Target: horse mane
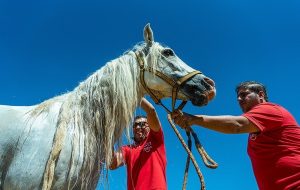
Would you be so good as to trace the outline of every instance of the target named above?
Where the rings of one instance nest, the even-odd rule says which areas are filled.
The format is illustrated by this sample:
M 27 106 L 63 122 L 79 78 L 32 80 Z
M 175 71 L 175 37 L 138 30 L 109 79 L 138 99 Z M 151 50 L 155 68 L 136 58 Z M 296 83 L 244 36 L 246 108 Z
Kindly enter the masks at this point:
M 129 138 L 129 126 L 132 122 L 135 109 L 139 106 L 141 99 L 145 92 L 141 85 L 139 76 L 140 70 L 134 52 L 144 50 L 146 46 L 146 43 L 136 44 L 133 49 L 126 52 L 118 58 L 108 62 L 102 67 L 82 82 L 72 91 L 48 100 L 38 105 L 35 109 L 31 111 L 31 117 L 36 117 L 40 114 L 52 110 L 48 108 L 56 102 L 61 102 L 61 106 L 56 127 L 58 132 L 59 128 L 65 134 L 67 130 L 71 137 L 64 135 L 55 137 L 51 154 L 56 145 L 54 144 L 62 144 L 65 138 L 71 139 L 72 147 L 72 155 L 69 174 L 69 178 L 75 176 L 83 181 L 85 186 L 88 187 L 91 181 L 98 180 L 99 174 L 96 179 L 91 179 L 95 173 L 104 169 L 104 164 L 108 165 L 111 163 L 114 143 L 119 141 L 125 127 L 127 136 Z M 155 69 L 157 66 L 157 61 L 160 55 L 161 44 L 155 42 L 149 49 L 146 59 L 150 57 L 151 63 L 149 66 Z M 77 163 L 81 163 L 80 167 Z

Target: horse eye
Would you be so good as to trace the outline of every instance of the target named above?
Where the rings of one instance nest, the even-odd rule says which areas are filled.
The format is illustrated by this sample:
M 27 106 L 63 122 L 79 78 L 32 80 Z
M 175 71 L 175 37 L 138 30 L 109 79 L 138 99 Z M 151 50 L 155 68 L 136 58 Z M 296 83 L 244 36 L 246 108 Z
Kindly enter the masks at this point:
M 162 53 L 165 57 L 174 56 L 174 52 L 170 49 L 166 49 L 162 51 Z

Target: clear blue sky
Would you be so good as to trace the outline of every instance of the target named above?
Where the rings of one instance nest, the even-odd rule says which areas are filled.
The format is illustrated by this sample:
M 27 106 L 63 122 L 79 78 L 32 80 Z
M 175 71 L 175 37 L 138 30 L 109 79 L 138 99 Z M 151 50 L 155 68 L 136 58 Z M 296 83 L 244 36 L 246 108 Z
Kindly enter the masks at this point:
M 150 22 L 155 36 L 155 40 L 172 47 L 178 56 L 191 66 L 203 72 L 215 81 L 217 88 L 217 97 L 206 107 L 194 107 L 189 103 L 183 110 L 193 114 L 204 114 L 217 115 L 222 114 L 239 115 L 241 112 L 236 101 L 234 89 L 237 83 L 246 80 L 256 80 L 266 84 L 269 92 L 270 101 L 282 104 L 300 121 L 299 85 L 300 55 L 300 1 L 294 0 L 285 1 L 269 0 L 265 1 L 249 0 L 206 1 L 200 0 L 181 1 L 159 0 L 146 1 L 134 0 L 127 1 L 89 0 L 82 1 L 74 0 L 40 0 L 0 0 L 0 104 L 17 105 L 32 105 L 74 89 L 80 82 L 108 61 L 117 57 L 143 39 L 142 30 L 145 24 Z M 197 156 L 208 190 L 228 189 L 233 190 L 258 190 L 246 151 L 247 143 L 247 134 L 239 135 L 225 135 L 198 127 L 194 127 L 202 143 L 211 156 L 218 162 L 219 168 L 212 170 L 204 167 L 199 157 Z M 166 114 L 161 107 L 156 106 L 164 128 L 168 160 L 167 171 L 168 186 L 170 190 L 181 189 L 186 154 L 167 121 Z M 126 189 L 126 177 L 124 168 L 108 173 L 110 190 Z M 200 189 L 199 181 L 193 167 L 190 168 L 188 189 Z

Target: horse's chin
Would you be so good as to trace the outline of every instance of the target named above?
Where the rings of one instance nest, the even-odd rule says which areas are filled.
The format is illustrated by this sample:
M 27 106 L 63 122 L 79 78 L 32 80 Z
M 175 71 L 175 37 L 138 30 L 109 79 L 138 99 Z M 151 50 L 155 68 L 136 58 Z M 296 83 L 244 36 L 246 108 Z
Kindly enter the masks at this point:
M 208 99 L 206 95 L 202 94 L 202 95 L 196 97 L 198 98 L 193 98 L 189 100 L 191 101 L 193 105 L 198 106 L 204 106 L 208 104 Z
M 215 97 L 216 93 L 215 89 L 213 90 L 211 90 L 206 93 L 202 93 L 202 94 L 199 93 L 198 92 L 196 97 L 190 99 L 190 101 L 191 101 L 193 105 L 198 106 L 205 106 Z

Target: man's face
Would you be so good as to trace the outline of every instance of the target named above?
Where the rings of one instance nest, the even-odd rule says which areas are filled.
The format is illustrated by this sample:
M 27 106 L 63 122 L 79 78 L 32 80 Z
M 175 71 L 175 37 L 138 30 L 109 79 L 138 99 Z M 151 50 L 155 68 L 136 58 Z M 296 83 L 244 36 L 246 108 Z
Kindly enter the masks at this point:
M 250 89 L 240 89 L 237 94 L 237 98 L 240 106 L 242 110 L 244 113 L 249 111 L 251 109 L 256 105 L 260 103 L 260 98 L 258 94 L 249 90 Z
M 146 139 L 149 133 L 150 129 L 146 118 L 139 118 L 137 119 L 136 119 L 133 125 L 133 130 L 134 138 L 137 143 L 139 143 Z

